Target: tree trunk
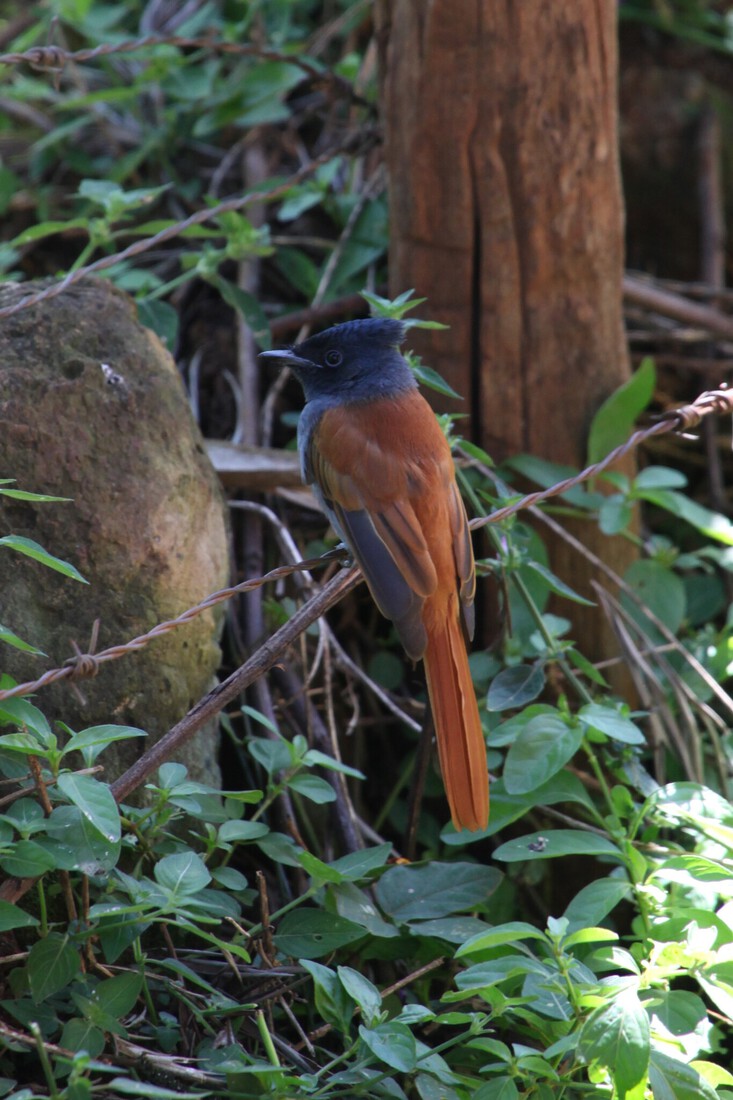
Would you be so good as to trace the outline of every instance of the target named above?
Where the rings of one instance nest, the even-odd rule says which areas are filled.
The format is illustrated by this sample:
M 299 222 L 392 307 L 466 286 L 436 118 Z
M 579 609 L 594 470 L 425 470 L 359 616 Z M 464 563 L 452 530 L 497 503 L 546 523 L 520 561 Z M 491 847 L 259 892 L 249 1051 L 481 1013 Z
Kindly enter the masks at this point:
M 593 0 L 525 0 L 515 3 L 492 0 L 390 0 L 378 12 L 391 212 L 390 278 L 394 293 L 411 286 L 428 299 L 429 316 L 450 325 L 450 332 L 415 331 L 413 345 L 465 398 L 473 436 L 499 460 L 523 451 L 572 465 L 584 465 L 588 423 L 603 400 L 630 376 L 622 319 L 623 213 L 617 147 L 615 5 Z M 623 540 L 608 540 L 588 523 L 581 533 L 586 545 L 622 572 L 634 550 Z M 599 643 L 598 611 L 574 616 L 575 636 L 592 656 L 608 650 L 610 638 Z M 550 547 L 555 568 L 588 593 L 586 566 L 560 544 Z

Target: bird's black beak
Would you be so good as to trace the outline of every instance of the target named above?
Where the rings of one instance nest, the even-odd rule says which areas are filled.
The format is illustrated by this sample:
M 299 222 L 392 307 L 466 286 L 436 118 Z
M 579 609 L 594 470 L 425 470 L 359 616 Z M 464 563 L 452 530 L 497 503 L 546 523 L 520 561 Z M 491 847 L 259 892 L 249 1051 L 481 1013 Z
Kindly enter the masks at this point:
M 271 360 L 274 362 L 279 362 L 286 366 L 295 368 L 312 366 L 311 361 L 298 357 L 292 350 L 286 349 L 280 350 L 270 350 L 259 353 L 258 358 Z

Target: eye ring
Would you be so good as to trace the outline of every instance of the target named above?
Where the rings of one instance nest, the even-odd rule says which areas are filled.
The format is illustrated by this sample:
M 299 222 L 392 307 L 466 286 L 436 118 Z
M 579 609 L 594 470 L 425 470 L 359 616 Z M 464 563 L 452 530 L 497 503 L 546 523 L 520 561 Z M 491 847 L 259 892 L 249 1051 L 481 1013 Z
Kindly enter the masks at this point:
M 330 349 L 325 353 L 324 360 L 327 366 L 332 367 L 338 367 L 343 362 L 343 353 L 336 349 Z

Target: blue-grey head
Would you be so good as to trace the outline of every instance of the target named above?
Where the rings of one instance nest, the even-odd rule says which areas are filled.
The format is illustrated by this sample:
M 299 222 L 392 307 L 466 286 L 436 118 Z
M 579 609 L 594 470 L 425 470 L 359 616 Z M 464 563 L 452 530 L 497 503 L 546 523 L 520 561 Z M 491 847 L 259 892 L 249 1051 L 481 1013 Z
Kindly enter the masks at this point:
M 260 358 L 278 361 L 291 368 L 301 384 L 308 402 L 320 398 L 349 402 L 370 400 L 399 393 L 416 387 L 416 381 L 399 348 L 405 337 L 405 324 L 397 319 L 370 318 L 351 321 L 334 326 L 288 349 L 261 353 Z

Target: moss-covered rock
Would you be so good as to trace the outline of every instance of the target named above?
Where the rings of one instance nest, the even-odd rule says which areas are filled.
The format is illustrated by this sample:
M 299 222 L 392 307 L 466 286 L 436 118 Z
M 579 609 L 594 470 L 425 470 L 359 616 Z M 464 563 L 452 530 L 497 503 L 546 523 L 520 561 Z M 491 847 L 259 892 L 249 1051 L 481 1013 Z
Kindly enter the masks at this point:
M 70 497 L 72 502 L 35 504 L 4 499 L 0 507 L 0 534 L 24 535 L 76 566 L 90 583 L 84 586 L 14 552 L 0 547 L 0 618 L 4 624 L 48 653 L 48 660 L 0 647 L 0 670 L 20 680 L 31 679 L 72 655 L 72 639 L 85 650 L 95 619 L 101 619 L 98 649 L 124 642 L 179 613 L 228 582 L 228 558 L 225 505 L 173 361 L 155 336 L 137 321 L 133 301 L 106 282 L 87 280 L 44 302 L 0 320 L 0 477 L 13 477 L 22 489 Z M 154 740 L 161 736 L 210 686 L 219 658 L 217 639 L 221 615 L 208 612 L 136 653 L 103 665 L 97 678 L 82 683 L 85 707 L 65 684 L 45 689 L 36 701 L 50 717 L 62 719 L 75 729 L 109 721 L 143 727 Z M 189 745 L 187 763 L 194 777 L 216 782 L 214 732 Z M 103 757 L 109 777 L 120 772 L 144 750 L 140 740 L 112 747 Z M 36 284 L 0 286 L 0 308 L 40 287 Z

